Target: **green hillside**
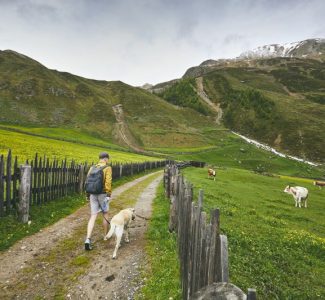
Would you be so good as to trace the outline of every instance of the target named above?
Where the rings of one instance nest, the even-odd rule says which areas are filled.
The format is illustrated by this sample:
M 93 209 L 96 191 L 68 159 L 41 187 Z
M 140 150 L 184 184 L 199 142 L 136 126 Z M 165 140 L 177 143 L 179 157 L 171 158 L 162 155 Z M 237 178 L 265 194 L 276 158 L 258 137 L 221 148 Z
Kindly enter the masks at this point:
M 60 128 L 67 130 L 71 130 L 103 140 L 107 142 L 127 147 L 123 140 L 127 136 L 131 143 L 141 148 L 150 147 L 167 147 L 171 146 L 198 147 L 213 143 L 213 139 L 218 138 L 215 131 L 207 133 L 207 128 L 211 127 L 210 119 L 192 109 L 179 107 L 166 102 L 160 98 L 142 89 L 133 87 L 118 81 L 110 82 L 87 79 L 67 73 L 48 69 L 34 60 L 15 52 L 7 50 L 0 52 L 0 104 L 1 110 L 0 123 L 7 125 L 16 125 L 25 127 Z M 122 104 L 123 112 L 121 125 L 114 114 L 113 105 Z
M 293 58 L 271 58 L 246 61 L 228 61 L 221 64 L 207 65 L 202 64 L 187 71 L 182 80 L 173 85 L 168 85 L 166 90 L 170 94 L 179 92 L 177 85 L 188 85 L 191 78 L 203 77 L 203 84 L 204 92 L 213 103 L 220 105 L 223 112 L 222 121 L 225 127 L 267 144 L 287 153 L 311 160 L 321 162 L 325 162 L 325 105 L 325 63 L 317 60 Z

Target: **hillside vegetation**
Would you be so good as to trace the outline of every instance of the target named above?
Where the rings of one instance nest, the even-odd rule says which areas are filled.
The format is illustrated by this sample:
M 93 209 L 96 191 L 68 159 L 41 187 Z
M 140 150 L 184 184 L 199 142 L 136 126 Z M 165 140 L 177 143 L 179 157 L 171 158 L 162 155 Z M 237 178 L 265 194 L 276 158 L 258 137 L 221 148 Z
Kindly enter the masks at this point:
M 215 102 L 221 102 L 225 110 L 224 122 L 226 126 L 284 151 L 289 152 L 301 157 L 316 161 L 325 161 L 325 132 L 321 129 L 325 127 L 325 106 L 320 103 L 325 96 L 325 80 L 322 76 L 325 64 L 317 61 L 307 60 L 279 59 L 273 59 L 259 63 L 264 67 L 256 68 L 232 68 L 220 70 L 207 74 L 204 78 L 206 92 Z
M 215 63 L 204 63 L 197 67 L 190 68 L 180 82 L 202 76 L 204 92 L 214 104 L 220 104 L 223 111 L 222 119 L 224 126 L 247 136 L 274 147 L 281 151 L 314 161 L 325 162 L 325 109 L 325 62 L 317 60 L 298 58 L 272 58 L 266 59 L 215 62 Z M 177 93 L 177 83 L 173 85 L 168 85 L 167 90 L 169 94 Z
M 184 107 L 188 107 L 193 109 L 207 116 L 208 112 L 207 107 L 202 104 L 195 90 L 195 80 L 191 78 L 185 79 L 179 81 L 175 83 L 170 87 L 168 87 L 161 92 L 156 93 L 167 101 L 173 104 Z

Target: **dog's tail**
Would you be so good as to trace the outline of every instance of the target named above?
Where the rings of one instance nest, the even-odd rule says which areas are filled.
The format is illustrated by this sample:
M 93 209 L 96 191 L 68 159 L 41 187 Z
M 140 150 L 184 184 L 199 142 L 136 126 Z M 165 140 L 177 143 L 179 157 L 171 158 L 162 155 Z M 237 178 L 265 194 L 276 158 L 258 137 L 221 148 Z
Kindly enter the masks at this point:
M 111 224 L 110 230 L 109 231 L 107 235 L 107 239 L 110 239 L 114 233 L 116 228 L 116 225 L 115 224 Z

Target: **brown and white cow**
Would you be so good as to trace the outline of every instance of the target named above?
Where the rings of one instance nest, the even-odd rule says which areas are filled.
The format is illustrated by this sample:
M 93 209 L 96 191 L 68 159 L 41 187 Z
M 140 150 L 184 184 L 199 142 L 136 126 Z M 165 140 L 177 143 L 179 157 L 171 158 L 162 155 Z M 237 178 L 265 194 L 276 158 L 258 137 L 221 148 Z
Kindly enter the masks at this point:
M 216 172 L 214 169 L 210 168 L 208 170 L 208 178 L 214 177 L 213 178 L 215 182 Z
M 319 186 L 319 189 L 323 189 L 321 188 L 325 186 L 325 182 L 321 181 L 314 181 L 314 185 L 317 186 Z

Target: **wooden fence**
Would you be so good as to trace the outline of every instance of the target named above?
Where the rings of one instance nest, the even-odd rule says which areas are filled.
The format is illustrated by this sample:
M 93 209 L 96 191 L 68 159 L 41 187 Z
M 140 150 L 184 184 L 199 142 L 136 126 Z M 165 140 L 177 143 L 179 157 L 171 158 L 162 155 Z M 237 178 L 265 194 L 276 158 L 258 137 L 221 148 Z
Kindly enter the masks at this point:
M 177 233 L 178 248 L 180 263 L 182 295 L 184 299 L 219 299 L 211 296 L 221 287 L 215 283 L 222 283 L 219 296 L 225 297 L 220 299 L 228 299 L 225 295 L 229 292 L 239 296 L 233 299 L 246 299 L 246 295 L 237 287 L 229 283 L 228 264 L 228 257 L 227 236 L 220 234 L 219 215 L 220 217 L 219 209 L 212 210 L 210 214 L 210 220 L 208 223 L 206 213 L 202 210 L 203 202 L 203 190 L 199 192 L 198 202 L 194 203 L 192 186 L 189 182 L 185 181 L 176 165 L 169 165 L 165 170 L 164 178 L 165 192 L 171 202 L 169 230 Z M 247 299 L 251 300 L 256 299 L 256 293 L 254 289 L 249 289 Z M 203 292 L 209 294 L 204 298 L 200 298 Z
M 17 157 L 13 158 L 11 149 L 6 157 L 3 155 L 0 156 L 0 217 L 13 212 L 17 212 L 19 201 L 19 195 L 27 191 L 19 191 L 22 175 L 22 170 L 25 170 L 26 166 L 30 168 L 30 174 L 27 179 L 29 198 L 29 205 L 42 205 L 48 202 L 77 192 L 82 193 L 83 187 L 87 172 L 92 164 L 79 164 L 74 161 L 68 162 L 66 160 L 50 160 L 44 156 L 42 157 L 36 154 L 34 158 L 30 161 L 27 160 L 24 165 L 18 166 L 18 161 Z M 152 169 L 164 167 L 168 161 L 161 161 L 134 163 L 125 163 L 127 164 L 115 163 L 112 164 L 112 174 L 113 180 L 119 178 L 136 174 Z

